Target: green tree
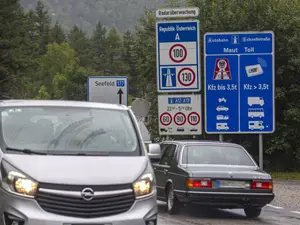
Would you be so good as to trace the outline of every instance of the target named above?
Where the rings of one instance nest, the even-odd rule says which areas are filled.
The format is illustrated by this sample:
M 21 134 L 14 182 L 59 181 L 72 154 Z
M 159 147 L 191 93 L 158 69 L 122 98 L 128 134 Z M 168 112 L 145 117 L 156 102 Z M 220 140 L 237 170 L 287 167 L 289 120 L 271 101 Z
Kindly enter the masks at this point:
M 106 51 L 107 51 L 106 44 L 106 37 L 107 29 L 102 25 L 100 21 L 99 21 L 93 34 L 91 40 L 91 54 L 93 59 L 93 63 L 92 68 L 98 72 L 100 74 L 98 75 L 104 74 L 107 64 Z
M 44 3 L 40 0 L 38 0 L 35 9 L 30 11 L 29 15 L 34 24 L 37 31 L 37 41 L 40 47 L 40 52 L 39 50 L 40 55 L 43 55 L 46 51 L 46 47 L 50 40 L 51 19 L 50 18 L 48 12 L 45 8 Z
M 78 67 L 79 61 L 74 50 L 66 43 L 59 44 L 55 43 L 47 45 L 47 51 L 45 55 L 41 57 L 40 62 L 40 78 L 39 76 L 40 86 L 45 85 L 45 90 L 51 97 L 53 99 L 56 97 L 54 88 L 53 87 L 53 80 L 57 74 L 63 74 L 71 68 Z
M 79 60 L 79 64 L 82 66 L 88 67 L 92 64 L 92 60 L 90 58 L 90 40 L 87 38 L 86 33 L 83 32 L 79 27 L 75 26 L 74 27 L 68 36 L 68 42 L 71 48 L 75 50 L 76 53 Z
M 107 69 L 109 74 L 114 75 L 118 75 L 124 73 L 125 67 L 124 63 L 122 59 L 122 49 L 123 45 L 122 42 L 122 38 L 119 32 L 116 27 L 112 27 L 109 31 L 107 36 L 106 43 L 106 49 L 107 55 L 106 53 L 107 61 L 107 65 L 106 69 Z
M 55 43 L 62 44 L 60 43 L 66 42 L 66 34 L 61 25 L 57 21 L 56 24 L 51 28 L 50 37 L 50 43 L 57 42 Z
M 136 70 L 137 76 L 136 80 L 138 81 L 136 88 L 138 93 L 136 97 L 144 98 L 151 102 L 151 105 L 149 114 L 153 116 L 150 124 L 149 129 L 153 138 L 158 138 L 157 100 L 156 81 L 156 48 L 155 21 L 156 23 L 154 14 L 150 11 L 146 11 L 144 17 L 139 20 L 139 25 L 136 29 L 136 43 L 134 48 L 136 60 Z
M 74 65 L 72 66 L 68 66 L 63 73 L 56 74 L 53 80 L 54 96 L 55 99 L 72 100 L 78 100 L 82 101 L 86 100 L 87 92 L 87 88 L 86 84 L 88 75 L 88 71 L 84 68 L 79 66 L 80 65 Z
M 12 0 L 10 1 L 0 1 L 0 77 L 0 88 L 1 92 L 14 97 L 22 98 L 25 90 L 27 88 L 24 84 L 26 80 L 26 75 L 27 75 L 34 71 L 35 67 L 36 45 L 31 40 L 35 33 L 27 16 L 20 7 L 19 0 Z
M 122 59 L 126 66 L 126 69 L 125 73 L 129 75 L 129 90 L 130 94 L 135 95 L 137 94 L 138 79 L 136 65 L 136 61 L 137 59 L 136 54 L 134 50 L 136 44 L 135 35 L 128 31 L 124 33 L 123 38 L 123 48 Z

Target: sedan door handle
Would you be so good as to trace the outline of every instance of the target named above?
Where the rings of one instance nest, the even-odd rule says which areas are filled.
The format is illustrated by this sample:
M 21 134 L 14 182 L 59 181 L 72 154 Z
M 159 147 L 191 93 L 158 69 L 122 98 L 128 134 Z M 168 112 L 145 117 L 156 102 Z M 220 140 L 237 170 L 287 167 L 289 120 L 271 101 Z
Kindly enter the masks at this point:
M 164 174 L 167 174 L 168 172 L 168 170 L 166 169 L 164 169 Z

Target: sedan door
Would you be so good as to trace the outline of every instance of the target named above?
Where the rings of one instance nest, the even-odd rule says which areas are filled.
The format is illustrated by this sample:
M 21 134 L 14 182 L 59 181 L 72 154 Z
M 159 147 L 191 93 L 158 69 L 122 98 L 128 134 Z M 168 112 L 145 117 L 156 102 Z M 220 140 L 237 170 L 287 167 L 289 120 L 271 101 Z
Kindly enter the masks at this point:
M 159 163 L 160 164 L 154 164 L 153 166 L 155 173 L 157 184 L 157 196 L 158 200 L 165 200 L 165 185 L 168 178 L 168 173 L 170 166 L 176 147 L 176 145 L 170 144 L 163 144 L 162 146 L 162 150 L 163 154 Z

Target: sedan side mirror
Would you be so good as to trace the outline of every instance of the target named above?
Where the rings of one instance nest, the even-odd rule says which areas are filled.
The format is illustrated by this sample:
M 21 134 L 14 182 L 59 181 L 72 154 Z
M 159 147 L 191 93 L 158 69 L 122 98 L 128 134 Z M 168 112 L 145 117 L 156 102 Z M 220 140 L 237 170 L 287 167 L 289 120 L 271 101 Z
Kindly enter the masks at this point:
M 161 150 L 160 145 L 155 143 L 150 143 L 148 147 L 149 151 L 148 155 L 151 161 L 159 161 L 161 157 Z

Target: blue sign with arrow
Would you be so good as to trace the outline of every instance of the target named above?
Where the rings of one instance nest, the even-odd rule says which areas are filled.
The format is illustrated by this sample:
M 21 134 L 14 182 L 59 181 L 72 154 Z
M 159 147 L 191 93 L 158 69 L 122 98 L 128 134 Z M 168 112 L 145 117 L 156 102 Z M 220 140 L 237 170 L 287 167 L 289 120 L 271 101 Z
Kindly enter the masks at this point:
M 206 124 L 205 128 L 207 133 L 273 133 L 275 130 L 275 98 L 274 47 L 274 33 L 270 31 L 265 31 L 261 32 L 246 32 L 224 33 L 206 33 L 204 38 L 205 74 L 205 104 Z

